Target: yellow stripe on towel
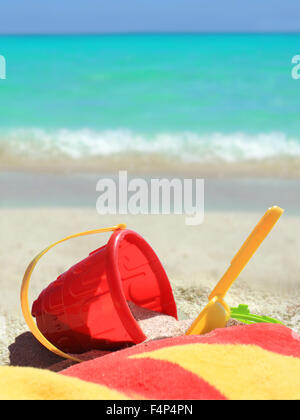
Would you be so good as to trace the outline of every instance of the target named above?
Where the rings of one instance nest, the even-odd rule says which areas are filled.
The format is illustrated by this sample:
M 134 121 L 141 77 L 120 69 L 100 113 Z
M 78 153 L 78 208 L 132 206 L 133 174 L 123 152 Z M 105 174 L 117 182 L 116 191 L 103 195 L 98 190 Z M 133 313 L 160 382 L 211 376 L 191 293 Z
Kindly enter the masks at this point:
M 118 400 L 129 399 L 125 394 L 112 390 L 105 386 L 95 384 L 78 379 L 65 376 L 50 371 L 33 368 L 21 367 L 0 367 L 0 400 L 91 400 L 114 399 Z
M 199 376 L 213 386 L 229 399 L 300 399 L 300 359 L 271 352 L 254 345 L 233 345 L 203 344 L 188 344 L 177 346 L 167 347 L 153 351 L 131 356 L 129 358 L 148 358 L 175 363 L 185 369 Z

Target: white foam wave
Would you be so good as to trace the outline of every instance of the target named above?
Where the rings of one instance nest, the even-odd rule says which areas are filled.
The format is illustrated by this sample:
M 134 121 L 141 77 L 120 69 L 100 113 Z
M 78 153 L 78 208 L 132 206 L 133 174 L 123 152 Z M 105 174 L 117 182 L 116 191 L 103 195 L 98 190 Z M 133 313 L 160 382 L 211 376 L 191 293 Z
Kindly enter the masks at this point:
M 59 157 L 63 157 L 77 160 L 89 157 L 106 157 L 127 154 L 155 154 L 178 158 L 188 162 L 211 162 L 215 161 L 236 162 L 248 160 L 262 160 L 267 158 L 288 157 L 300 157 L 300 141 L 295 138 L 291 138 L 280 132 L 264 133 L 253 135 L 239 132 L 230 134 L 218 133 L 203 135 L 192 132 L 162 133 L 150 136 L 137 133 L 127 130 L 116 130 L 94 131 L 89 129 L 75 130 L 63 129 L 51 131 L 36 129 L 16 129 L 0 133 L 0 151 L 2 155 L 6 154 L 48 159 Z

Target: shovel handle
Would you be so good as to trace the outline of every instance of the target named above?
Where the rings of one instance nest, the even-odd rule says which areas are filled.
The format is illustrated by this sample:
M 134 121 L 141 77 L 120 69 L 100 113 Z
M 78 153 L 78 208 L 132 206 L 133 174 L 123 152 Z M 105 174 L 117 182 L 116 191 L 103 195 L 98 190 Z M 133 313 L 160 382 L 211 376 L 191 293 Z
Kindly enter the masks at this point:
M 269 208 L 253 230 L 240 249 L 233 258 L 229 267 L 212 292 L 209 297 L 209 301 L 216 296 L 223 298 L 233 283 L 247 264 L 253 255 L 270 232 L 282 214 L 284 210 L 277 206 Z

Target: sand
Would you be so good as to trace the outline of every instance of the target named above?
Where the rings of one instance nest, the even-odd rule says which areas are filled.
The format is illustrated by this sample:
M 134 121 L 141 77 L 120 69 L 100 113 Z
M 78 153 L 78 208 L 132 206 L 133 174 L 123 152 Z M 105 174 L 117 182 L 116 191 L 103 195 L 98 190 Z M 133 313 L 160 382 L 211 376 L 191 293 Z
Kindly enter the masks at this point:
M 144 308 L 140 307 L 132 302 L 128 302 L 128 304 L 134 317 L 147 338 L 148 339 L 144 341 L 152 341 L 156 340 L 184 335 L 188 330 L 195 318 L 187 319 L 177 319 L 171 316 L 167 315 Z M 232 318 L 227 322 L 226 327 L 242 325 L 242 323 Z
M 227 267 L 232 257 L 261 215 L 260 213 L 234 212 L 206 212 L 204 222 L 201 226 L 191 227 L 185 225 L 183 216 L 99 216 L 94 209 L 82 208 L 51 209 L 47 208 L 25 209 L 0 209 L 0 226 L 1 230 L 0 251 L 0 285 L 1 289 L 0 310 L 0 365 L 35 366 L 59 370 L 70 363 L 54 355 L 40 345 L 28 331 L 21 314 L 19 299 L 19 292 L 22 278 L 27 265 L 36 254 L 51 243 L 69 234 L 99 227 L 112 225 L 125 221 L 130 228 L 139 232 L 153 247 L 163 263 L 171 282 L 179 311 L 187 319 L 193 319 L 207 302 L 208 295 Z M 251 312 L 277 318 L 297 332 L 300 333 L 300 243 L 298 239 L 300 235 L 300 217 L 285 215 L 231 289 L 226 298 L 226 302 L 232 307 L 242 303 L 248 304 Z M 107 242 L 109 233 L 92 237 L 76 239 L 53 250 L 41 261 L 33 275 L 30 291 L 30 301 L 34 299 L 47 284 L 72 265 L 83 258 L 92 250 Z M 95 352 L 84 357 L 95 357 L 104 353 Z M 159 334 L 166 334 L 163 330 Z
M 173 317 L 141 307 L 137 305 L 132 302 L 128 302 L 129 307 L 134 317 L 138 323 L 140 327 L 146 336 L 148 341 L 184 335 L 193 320 L 189 319 L 177 320 Z
M 63 174 L 59 172 L 55 173 L 5 172 L 0 172 L 0 207 L 20 207 L 24 208 L 43 207 L 49 208 L 60 207 L 84 207 L 95 208 L 96 199 L 100 196 L 96 191 L 96 185 L 100 178 L 109 178 L 118 184 L 119 172 L 109 173 L 69 173 Z M 216 211 L 251 211 L 261 212 L 271 205 L 276 204 L 286 209 L 287 213 L 299 215 L 300 203 L 300 179 L 287 179 L 230 177 L 217 177 L 213 178 L 205 178 L 205 212 Z M 152 178 L 161 178 L 165 177 L 183 179 L 183 174 L 177 172 L 173 175 L 158 173 L 152 176 L 139 174 L 135 174 L 138 179 L 142 176 L 149 186 Z M 191 178 L 202 178 L 205 174 L 201 170 L 187 176 Z M 134 173 L 128 172 L 128 182 L 134 177 Z

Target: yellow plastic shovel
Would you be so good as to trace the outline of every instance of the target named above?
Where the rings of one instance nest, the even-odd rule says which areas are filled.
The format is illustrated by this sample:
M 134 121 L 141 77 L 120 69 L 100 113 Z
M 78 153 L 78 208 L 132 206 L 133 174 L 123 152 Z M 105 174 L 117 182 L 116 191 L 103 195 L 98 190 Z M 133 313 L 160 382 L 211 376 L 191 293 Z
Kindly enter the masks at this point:
M 186 333 L 186 335 L 198 335 L 207 333 L 217 328 L 222 328 L 226 326 L 226 324 L 230 317 L 230 309 L 223 299 L 229 289 L 263 241 L 272 229 L 282 214 L 284 210 L 277 206 L 268 209 L 232 260 L 229 267 L 212 292 L 209 297 L 209 302 L 201 312 Z

